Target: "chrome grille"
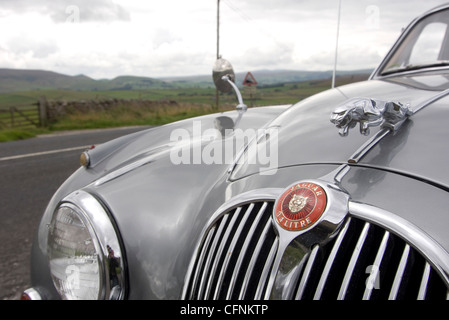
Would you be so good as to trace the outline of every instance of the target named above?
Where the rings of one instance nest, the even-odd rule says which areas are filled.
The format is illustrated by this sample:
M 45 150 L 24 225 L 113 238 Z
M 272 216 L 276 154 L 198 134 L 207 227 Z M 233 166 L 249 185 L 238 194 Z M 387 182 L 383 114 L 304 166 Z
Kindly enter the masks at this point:
M 208 231 L 205 236 L 204 241 L 199 252 L 189 285 L 189 298 L 194 299 L 259 299 L 263 296 L 277 248 L 277 239 L 271 224 L 270 218 L 273 206 L 273 202 L 257 202 L 243 205 L 230 210 L 220 217 Z
M 448 290 L 444 281 L 437 270 L 411 245 L 395 234 L 376 224 L 355 216 L 348 216 L 337 235 L 329 242 L 324 245 L 315 244 L 301 262 L 301 268 L 295 281 L 289 282 L 290 289 L 285 292 L 292 292 L 286 299 L 314 299 L 319 300 L 344 299 L 348 300 L 355 299 L 375 300 L 388 299 L 398 300 L 419 299 L 448 299 Z M 184 299 L 262 299 L 269 298 L 273 282 L 270 278 L 278 249 L 279 240 L 272 224 L 273 201 L 258 201 L 235 206 L 221 214 L 205 232 L 186 285 Z
M 328 299 L 351 300 L 359 299 L 370 300 L 378 300 L 439 299 L 443 300 L 447 299 L 447 288 L 439 275 L 419 253 L 399 237 L 380 227 L 357 218 L 351 217 L 345 223 L 337 238 L 323 248 L 317 245 L 313 248 L 299 281 L 294 299 L 317 299 L 324 300 Z

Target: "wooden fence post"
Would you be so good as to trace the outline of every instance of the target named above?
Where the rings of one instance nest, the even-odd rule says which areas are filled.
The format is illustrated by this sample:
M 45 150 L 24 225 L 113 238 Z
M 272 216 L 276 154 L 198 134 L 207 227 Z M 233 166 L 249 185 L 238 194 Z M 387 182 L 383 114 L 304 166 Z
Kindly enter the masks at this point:
M 38 103 L 39 119 L 39 123 L 41 127 L 46 127 L 48 123 L 47 106 L 47 101 L 45 96 L 41 96 Z
M 11 122 L 11 127 L 14 127 L 15 126 L 14 115 L 14 107 L 10 107 L 9 110 L 10 110 Z

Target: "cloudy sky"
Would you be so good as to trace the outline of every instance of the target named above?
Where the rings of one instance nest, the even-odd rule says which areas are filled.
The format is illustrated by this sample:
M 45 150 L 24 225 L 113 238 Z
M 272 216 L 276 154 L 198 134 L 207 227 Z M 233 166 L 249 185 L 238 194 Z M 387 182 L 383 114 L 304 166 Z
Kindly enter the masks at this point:
M 43 69 L 71 75 L 84 74 L 93 78 L 113 78 L 120 75 L 132 75 L 156 77 L 210 74 L 216 55 L 216 32 L 217 0 L 162 0 L 0 0 L 0 68 L 31 69 Z M 332 70 L 334 62 L 339 0 L 220 0 L 220 54 L 231 62 L 238 73 L 263 69 Z M 341 18 L 337 69 L 344 70 L 375 67 L 406 25 L 416 16 L 447 1 L 427 0 L 341 0 Z

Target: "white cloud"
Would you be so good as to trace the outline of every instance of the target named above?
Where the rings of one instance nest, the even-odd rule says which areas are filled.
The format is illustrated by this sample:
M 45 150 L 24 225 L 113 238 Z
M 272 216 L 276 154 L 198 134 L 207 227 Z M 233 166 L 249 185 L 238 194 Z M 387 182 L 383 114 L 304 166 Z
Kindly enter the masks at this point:
M 216 0 L 169 0 L 156 3 L 138 0 L 2 0 L 0 11 L 0 68 L 15 68 L 44 69 L 73 75 L 82 73 L 95 78 L 110 78 L 125 74 L 159 77 L 177 75 L 209 74 L 216 56 Z M 220 53 L 231 61 L 237 71 L 264 69 L 326 70 L 333 67 L 336 34 L 338 1 L 334 0 L 221 0 Z M 417 15 L 444 2 L 436 0 L 421 1 L 353 0 L 342 0 L 338 68 L 343 69 L 374 67 L 399 35 L 401 27 L 405 26 Z
M 20 14 L 32 12 L 38 12 L 51 18 L 52 21 L 57 23 L 68 22 L 75 20 L 79 22 L 98 21 L 109 21 L 122 20 L 126 21 L 130 20 L 130 15 L 124 6 L 118 4 L 111 0 L 60 0 L 56 1 L 48 0 L 2 0 L 2 8 L 16 14 Z

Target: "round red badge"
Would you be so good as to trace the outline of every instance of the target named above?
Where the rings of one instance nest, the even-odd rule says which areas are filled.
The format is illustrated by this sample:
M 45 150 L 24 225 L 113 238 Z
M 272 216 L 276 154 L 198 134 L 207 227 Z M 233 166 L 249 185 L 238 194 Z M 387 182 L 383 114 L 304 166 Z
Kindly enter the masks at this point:
M 276 220 L 282 228 L 291 231 L 299 231 L 307 228 L 317 221 L 325 210 L 327 203 L 327 198 L 326 193 L 322 187 L 314 183 L 308 182 L 302 182 L 293 186 L 284 192 L 278 200 L 275 207 L 275 212 Z

